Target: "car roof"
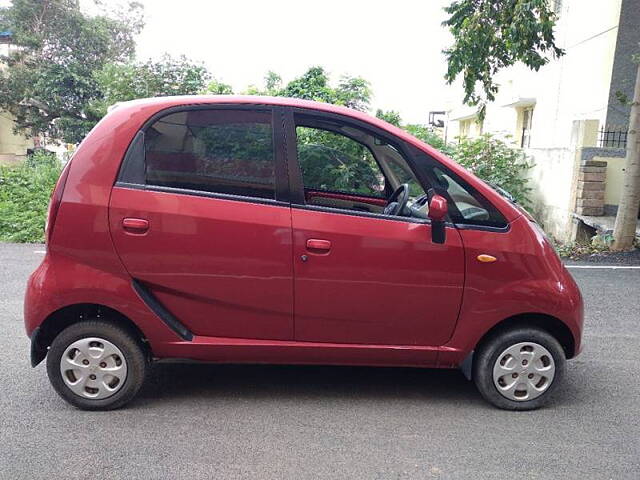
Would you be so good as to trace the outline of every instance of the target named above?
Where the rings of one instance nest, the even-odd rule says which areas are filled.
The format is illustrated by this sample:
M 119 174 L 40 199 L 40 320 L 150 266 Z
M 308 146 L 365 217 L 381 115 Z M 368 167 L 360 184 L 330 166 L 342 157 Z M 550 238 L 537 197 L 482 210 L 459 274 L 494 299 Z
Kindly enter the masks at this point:
M 169 96 L 138 99 L 119 103 L 112 106 L 110 110 L 125 108 L 151 108 L 157 111 L 172 107 L 214 104 L 237 105 L 262 105 L 301 108 L 343 115 L 362 120 L 375 125 L 386 130 L 390 127 L 397 130 L 393 134 L 401 134 L 406 132 L 366 113 L 346 107 L 322 102 L 295 98 L 251 95 L 186 95 L 182 96 Z

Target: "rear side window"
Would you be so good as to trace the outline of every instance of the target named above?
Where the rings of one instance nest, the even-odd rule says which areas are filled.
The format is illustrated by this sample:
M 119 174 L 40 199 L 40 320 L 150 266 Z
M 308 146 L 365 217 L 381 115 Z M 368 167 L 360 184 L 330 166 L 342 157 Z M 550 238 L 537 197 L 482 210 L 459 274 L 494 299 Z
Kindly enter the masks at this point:
M 257 111 L 217 109 L 213 110 L 191 110 L 168 114 L 155 122 L 145 132 L 145 184 L 152 185 L 210 192 L 273 199 L 275 198 L 275 164 L 272 119 L 270 111 Z

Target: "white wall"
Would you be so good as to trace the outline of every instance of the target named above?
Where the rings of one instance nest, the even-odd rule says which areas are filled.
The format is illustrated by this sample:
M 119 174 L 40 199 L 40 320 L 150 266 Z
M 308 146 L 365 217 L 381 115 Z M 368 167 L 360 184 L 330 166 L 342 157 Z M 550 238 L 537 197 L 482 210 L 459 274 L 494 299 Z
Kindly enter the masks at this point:
M 524 99 L 533 99 L 535 103 L 532 128 L 531 148 L 564 148 L 570 145 L 572 121 L 582 119 L 597 119 L 604 123 L 606 116 L 620 10 L 621 0 L 566 0 L 556 30 L 557 45 L 565 49 L 566 55 L 557 60 L 553 60 L 538 72 L 534 72 L 522 65 L 517 65 L 500 73 L 496 78 L 500 86 L 500 92 L 495 102 L 488 106 L 483 131 L 503 135 L 516 134 L 517 109 L 509 105 Z M 451 88 L 449 109 L 449 118 L 456 118 L 469 108 L 461 106 L 462 92 L 461 86 L 459 82 Z M 457 133 L 456 121 L 449 128 L 453 138 Z

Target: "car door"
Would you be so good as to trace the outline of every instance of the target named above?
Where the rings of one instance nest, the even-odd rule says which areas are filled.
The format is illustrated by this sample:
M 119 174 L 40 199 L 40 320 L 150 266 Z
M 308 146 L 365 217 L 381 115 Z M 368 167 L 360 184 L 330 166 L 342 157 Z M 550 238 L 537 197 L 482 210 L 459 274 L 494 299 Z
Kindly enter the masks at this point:
M 400 140 L 381 136 L 383 132 L 370 132 L 366 126 L 352 124 L 345 117 L 297 111 L 289 115 L 288 138 L 296 138 L 296 148 L 288 147 L 289 156 L 296 156 L 297 162 L 289 162 L 292 187 L 292 219 L 295 286 L 295 339 L 303 341 L 388 345 L 442 345 L 450 338 L 456 323 L 462 297 L 464 274 L 463 246 L 458 231 L 452 226 L 447 226 L 445 243 L 432 243 L 431 226 L 428 220 L 386 215 L 379 213 L 314 204 L 307 201 L 310 191 L 339 190 L 341 195 L 367 195 L 382 198 L 389 195 L 389 168 L 383 169 L 374 152 L 389 151 L 399 161 L 403 161 L 404 155 Z M 337 149 L 367 164 L 349 168 L 346 159 L 338 174 L 324 171 L 322 158 L 314 159 L 315 165 L 309 165 L 304 153 L 310 142 L 315 150 Z M 421 187 L 414 182 L 412 189 Z
M 115 247 L 124 265 L 135 281 L 143 299 L 158 304 L 196 335 L 267 339 L 293 339 L 293 292 L 290 206 L 286 198 L 286 172 L 282 149 L 282 122 L 273 120 L 281 112 L 261 107 L 208 107 L 173 110 L 152 120 L 136 138 L 129 149 L 118 181 L 113 190 L 110 203 L 110 228 Z

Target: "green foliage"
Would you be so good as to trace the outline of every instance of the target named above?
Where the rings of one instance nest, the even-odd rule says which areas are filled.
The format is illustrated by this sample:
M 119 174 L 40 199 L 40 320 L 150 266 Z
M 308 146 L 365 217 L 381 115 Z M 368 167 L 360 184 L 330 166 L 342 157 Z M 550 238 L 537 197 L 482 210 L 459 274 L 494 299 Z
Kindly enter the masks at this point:
M 310 100 L 340 105 L 362 111 L 366 111 L 369 107 L 371 92 L 369 82 L 360 77 L 342 76 L 335 87 L 330 84 L 329 76 L 323 67 L 316 66 L 308 69 L 303 75 L 292 80 L 286 86 L 282 87 L 282 78 L 274 72 L 268 72 L 264 79 L 265 87 L 261 89 L 255 86 L 251 86 L 246 93 L 250 95 L 259 95 L 280 96 Z
M 562 243 L 553 242 L 554 247 L 560 257 L 575 260 L 601 253 L 610 251 L 610 243 L 600 243 L 592 241 L 591 243 L 584 243 L 574 242 L 562 244 Z
M 103 98 L 93 104 L 95 111 L 102 115 L 106 114 L 107 107 L 117 102 L 143 98 L 176 95 L 190 95 L 199 93 L 205 89 L 211 87 L 223 90 L 229 86 L 212 82 L 207 85 L 210 79 L 210 74 L 204 65 L 190 61 L 184 55 L 174 59 L 166 54 L 160 60 L 122 64 L 107 64 L 94 75 Z
M 379 176 L 379 168 L 369 149 L 361 144 L 342 135 L 327 131 L 304 127 L 298 127 L 296 131 L 298 140 L 298 154 L 305 185 L 315 188 L 334 191 L 343 191 L 380 196 L 385 183 Z
M 44 227 L 48 205 L 51 193 L 60 174 L 61 168 L 54 155 L 41 151 L 31 156 L 24 164 L 17 166 L 6 166 L 0 167 L 0 241 L 15 242 L 44 242 Z
M 524 175 L 531 166 L 528 162 L 525 153 L 520 149 L 512 146 L 488 134 L 472 139 L 462 138 L 454 148 L 452 156 L 457 162 L 494 187 L 499 187 L 507 191 L 517 202 L 526 207 L 530 202 L 528 196 L 531 190 Z
M 281 76 L 276 73 L 270 70 L 266 75 L 264 80 L 265 80 L 266 93 L 269 95 L 274 95 L 281 90 L 282 86 L 282 80 Z
M 445 143 L 444 139 L 433 130 L 423 125 L 410 124 L 402 127 L 415 137 L 423 141 L 456 161 L 493 187 L 498 187 L 504 190 L 523 206 L 530 205 L 529 194 L 531 190 L 525 177 L 526 171 L 531 168 L 523 151 L 489 134 L 484 135 L 473 139 L 461 138 L 457 144 Z
M 207 165 L 210 173 L 223 174 L 227 172 L 239 172 L 240 168 L 238 164 L 242 166 L 249 166 L 254 169 L 273 168 L 273 154 L 271 125 L 265 124 L 243 124 L 211 125 L 204 127 L 190 126 L 191 133 L 202 151 L 200 153 L 206 158 L 211 158 L 216 160 Z M 244 175 L 251 176 L 253 172 L 247 171 Z
M 383 111 L 381 108 L 376 111 L 376 117 L 385 121 L 399 128 L 401 124 L 401 118 L 399 112 L 392 110 L 387 111 Z
M 494 81 L 495 74 L 500 70 L 519 62 L 536 71 L 549 61 L 549 56 L 556 57 L 563 55 L 564 51 L 556 46 L 553 31 L 556 19 L 548 0 L 454 0 L 445 10 L 450 16 L 442 25 L 448 27 L 454 38 L 453 46 L 444 51 L 448 64 L 448 69 L 444 79 L 451 84 L 460 73 L 463 77 L 464 95 L 464 103 L 471 105 L 478 105 L 480 119 L 484 118 L 486 103 L 494 100 L 499 87 Z M 477 84 L 481 85 L 482 93 L 476 93 Z
M 100 111 L 96 112 L 91 106 L 101 96 L 94 73 L 100 70 L 109 62 L 117 63 L 128 60 L 133 54 L 135 47 L 134 37 L 142 27 L 141 5 L 136 2 L 127 3 L 124 9 L 110 3 L 109 12 L 94 16 L 88 16 L 81 11 L 77 0 L 14 0 L 11 6 L 0 9 L 0 29 L 12 32 L 12 42 L 21 48 L 12 49 L 9 55 L 0 59 L 7 67 L 0 72 L 0 107 L 15 116 L 17 128 L 32 135 L 44 134 L 73 143 L 80 141 L 100 118 Z
M 369 82 L 360 77 L 343 76 L 340 80 L 338 86 L 335 90 L 336 100 L 331 102 L 340 105 L 360 111 L 364 111 L 368 110 L 371 96 L 370 86 Z
M 414 124 L 409 124 L 402 127 L 404 129 L 409 133 L 417 138 L 430 145 L 451 158 L 454 154 L 454 145 L 445 142 L 443 138 L 434 130 L 424 125 Z
M 214 78 L 214 79 L 209 82 L 206 88 L 203 93 L 207 94 L 218 95 L 229 95 L 233 94 L 233 89 L 231 85 L 221 82 Z

